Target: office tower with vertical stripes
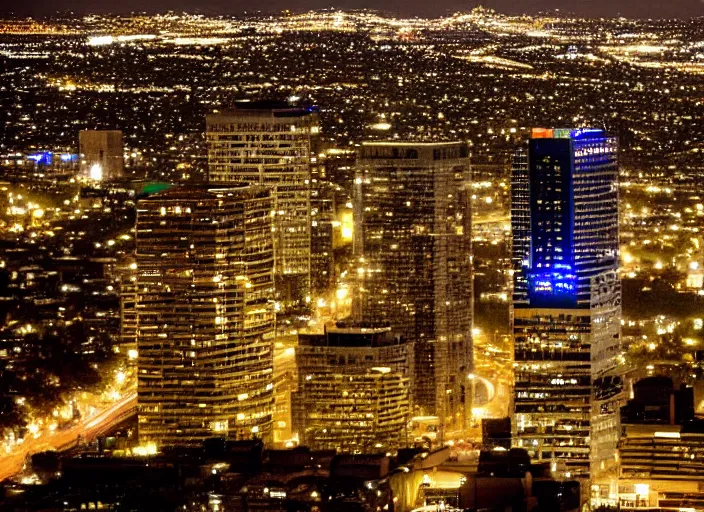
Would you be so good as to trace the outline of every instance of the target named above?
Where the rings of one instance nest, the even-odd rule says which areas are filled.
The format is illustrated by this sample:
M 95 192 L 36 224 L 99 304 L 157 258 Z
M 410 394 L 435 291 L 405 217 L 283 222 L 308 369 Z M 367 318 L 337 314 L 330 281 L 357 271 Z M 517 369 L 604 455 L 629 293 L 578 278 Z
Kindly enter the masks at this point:
M 273 404 L 272 355 L 274 328 L 274 264 L 272 234 L 272 202 L 269 191 L 263 187 L 220 188 L 203 186 L 174 188 L 139 201 L 137 208 L 136 239 L 136 310 L 137 314 L 139 438 L 143 442 L 154 442 L 159 446 L 198 446 L 204 439 L 217 436 L 241 440 L 259 436 L 266 441 L 271 437 Z
M 529 143 L 515 153 L 512 174 L 512 253 L 514 286 L 512 316 L 515 347 L 515 387 L 513 413 L 514 446 L 526 448 L 534 461 L 565 461 L 572 476 L 593 477 L 614 470 L 614 452 L 618 438 L 618 407 L 622 398 L 616 366 L 620 337 L 621 291 L 618 269 L 618 169 L 616 140 L 597 129 L 534 129 Z
M 412 383 L 412 398 L 416 414 L 438 415 L 446 427 L 461 428 L 466 420 L 464 391 L 472 360 L 472 296 L 471 225 L 468 148 L 464 143 L 366 142 L 360 147 L 355 180 L 355 249 L 359 287 L 355 303 L 356 318 L 368 326 L 387 326 L 413 344 Z

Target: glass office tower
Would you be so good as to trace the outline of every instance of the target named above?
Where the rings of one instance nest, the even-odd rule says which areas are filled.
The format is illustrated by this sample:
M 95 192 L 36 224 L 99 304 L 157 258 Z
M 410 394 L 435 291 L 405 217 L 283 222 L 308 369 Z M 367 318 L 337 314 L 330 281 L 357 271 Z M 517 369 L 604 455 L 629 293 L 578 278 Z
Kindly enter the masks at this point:
M 618 275 L 618 169 L 616 140 L 598 129 L 534 129 L 529 143 L 515 153 L 512 174 L 512 200 L 511 215 L 513 235 L 512 253 L 514 284 L 512 319 L 515 345 L 514 446 L 526 448 L 534 461 L 565 461 L 571 476 L 605 475 L 614 469 L 614 452 L 618 438 L 618 406 L 622 396 L 616 369 L 620 332 L 621 290 Z
M 355 182 L 355 249 L 358 260 L 359 293 L 356 302 L 357 317 L 369 326 L 389 326 L 413 344 L 412 397 L 416 413 L 439 416 L 447 428 L 460 428 L 465 421 L 464 390 L 467 374 L 471 368 L 472 293 L 470 184 L 468 147 L 460 142 L 437 143 L 395 142 L 364 142 L 359 150 Z

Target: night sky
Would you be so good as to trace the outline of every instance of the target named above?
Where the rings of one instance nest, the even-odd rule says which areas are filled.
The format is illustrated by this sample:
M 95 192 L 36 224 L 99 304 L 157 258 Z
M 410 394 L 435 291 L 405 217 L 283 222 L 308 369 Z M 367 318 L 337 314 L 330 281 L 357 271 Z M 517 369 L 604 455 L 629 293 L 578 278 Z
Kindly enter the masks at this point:
M 555 9 L 591 17 L 607 17 L 620 16 L 646 18 L 680 17 L 685 18 L 704 16 L 704 0 L 510 0 L 399 0 L 323 0 L 269 0 L 262 2 L 247 0 L 31 0 L 23 2 L 19 0 L 0 0 L 0 13 L 13 12 L 20 15 L 47 15 L 59 10 L 74 10 L 80 13 L 101 13 L 162 12 L 168 10 L 199 12 L 206 14 L 237 14 L 253 8 L 266 12 L 274 12 L 284 9 L 299 11 L 329 7 L 344 8 L 370 8 L 383 10 L 396 15 L 440 16 L 459 11 L 467 11 L 479 4 L 509 14 L 523 13 L 532 14 Z

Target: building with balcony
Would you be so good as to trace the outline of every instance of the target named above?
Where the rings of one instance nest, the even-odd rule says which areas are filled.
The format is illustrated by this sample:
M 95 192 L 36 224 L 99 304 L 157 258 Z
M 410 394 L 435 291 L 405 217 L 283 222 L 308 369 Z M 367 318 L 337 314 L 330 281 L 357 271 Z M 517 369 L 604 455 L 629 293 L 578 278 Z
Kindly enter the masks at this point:
M 407 445 L 406 425 L 409 419 L 409 348 L 404 339 L 393 335 L 389 328 L 348 327 L 331 329 L 322 334 L 301 334 L 296 352 L 298 383 L 292 399 L 294 423 L 294 430 L 298 431 L 302 443 L 314 449 L 356 453 L 386 452 Z
M 159 446 L 188 445 L 197 446 L 206 438 L 217 436 L 238 440 L 259 437 L 268 442 L 272 433 L 274 305 L 274 260 L 271 227 L 272 198 L 265 187 L 244 186 L 233 188 L 204 187 L 177 187 L 139 201 L 137 208 L 136 239 L 136 302 L 137 320 L 139 437 L 141 442 L 154 442 Z

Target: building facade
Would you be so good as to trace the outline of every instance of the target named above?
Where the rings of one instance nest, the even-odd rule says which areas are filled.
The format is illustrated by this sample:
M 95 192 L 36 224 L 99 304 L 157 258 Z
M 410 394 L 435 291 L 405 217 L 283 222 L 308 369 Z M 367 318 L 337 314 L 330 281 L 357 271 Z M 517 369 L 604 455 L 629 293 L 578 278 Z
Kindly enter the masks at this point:
M 197 445 L 208 437 L 222 436 L 234 439 L 270 438 L 272 429 L 273 386 L 272 377 L 272 351 L 274 331 L 274 265 L 271 226 L 272 199 L 266 188 L 245 186 L 237 188 L 178 187 L 155 195 L 138 202 L 136 235 L 138 382 L 139 435 L 141 442 L 155 442 L 158 446 Z
M 617 484 L 593 486 L 592 491 L 600 504 L 619 506 L 623 510 L 651 509 L 704 511 L 704 420 L 694 417 L 694 388 L 683 385 L 677 390 L 671 377 L 655 376 L 642 379 L 633 385 L 633 398 L 621 410 L 622 437 L 619 442 L 616 457 L 619 469 Z
M 604 493 L 599 495 L 600 501 L 617 502 L 622 510 L 673 510 L 704 511 L 704 461 L 701 454 L 704 450 L 704 426 L 699 425 L 697 431 L 688 431 L 680 425 L 639 425 L 625 424 L 618 452 L 620 472 L 617 488 L 618 495 L 607 493 L 612 487 L 604 488 Z M 618 500 L 613 499 L 617 495 Z
M 334 265 L 334 249 L 333 245 L 334 233 L 334 225 L 336 218 L 335 185 L 314 178 L 311 193 L 311 290 L 313 297 L 323 297 L 333 288 L 335 280 Z
M 620 339 L 621 289 L 618 274 L 618 170 L 616 141 L 601 130 L 535 129 L 527 146 L 516 151 L 512 173 L 512 197 L 511 216 L 513 236 L 512 253 L 514 280 L 512 319 L 515 347 L 515 381 L 513 429 L 513 446 L 526 448 L 534 461 L 565 461 L 573 477 L 615 474 L 613 455 L 619 435 L 618 407 L 623 393 L 608 386 L 615 371 Z
M 414 344 L 412 383 L 414 412 L 440 416 L 442 424 L 452 423 L 457 428 L 466 418 L 464 409 L 466 377 L 471 369 L 472 296 L 471 222 L 468 149 L 463 143 L 428 143 L 364 142 L 359 151 L 355 182 L 355 252 L 357 259 L 359 284 L 354 313 L 358 320 L 375 325 L 387 325 Z
M 107 180 L 122 177 L 124 173 L 124 155 L 122 130 L 81 130 L 79 134 L 80 160 L 80 169 L 81 175 L 96 181 Z
M 118 266 L 117 271 L 119 278 L 120 310 L 120 331 L 118 348 L 120 353 L 127 355 L 132 361 L 137 350 L 137 332 L 138 328 L 137 313 L 137 294 L 138 290 L 137 281 L 136 263 L 132 258 L 121 262 Z
M 245 183 L 262 185 L 271 189 L 274 206 L 274 247 L 276 263 L 276 290 L 282 301 L 294 303 L 304 301 L 310 296 L 311 264 L 311 162 L 315 154 L 312 150 L 319 129 L 316 110 L 309 108 L 292 108 L 286 104 L 267 102 L 239 103 L 233 110 L 206 116 L 206 136 L 208 147 L 209 180 L 210 184 Z
M 302 443 L 314 449 L 329 449 L 351 453 L 385 452 L 408 445 L 406 426 L 409 419 L 409 347 L 403 339 L 392 334 L 389 328 L 371 328 L 351 327 L 328 330 L 323 334 L 300 335 L 296 355 L 298 382 L 292 401 L 293 407 L 294 430 L 298 431 Z

